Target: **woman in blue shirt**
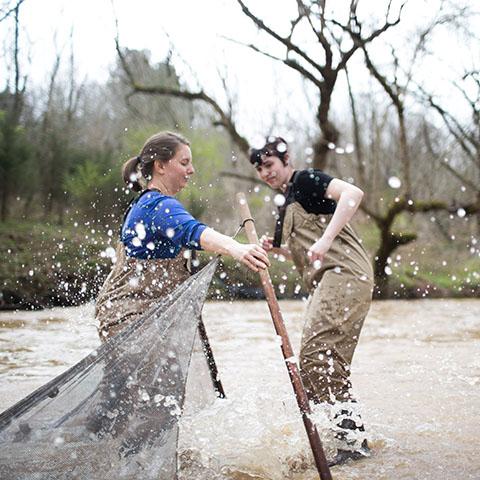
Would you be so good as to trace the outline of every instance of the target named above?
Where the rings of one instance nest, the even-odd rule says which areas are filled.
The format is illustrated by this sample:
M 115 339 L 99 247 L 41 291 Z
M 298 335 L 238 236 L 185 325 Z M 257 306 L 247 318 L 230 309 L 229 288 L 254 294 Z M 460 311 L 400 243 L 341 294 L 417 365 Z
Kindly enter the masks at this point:
M 96 308 L 96 317 L 100 324 L 99 332 L 103 340 L 117 333 L 128 323 L 136 319 L 161 297 L 169 293 L 190 275 L 188 264 L 191 249 L 203 249 L 212 253 L 229 255 L 255 271 L 266 268 L 269 264 L 266 252 L 258 245 L 240 243 L 231 238 L 216 231 L 195 219 L 174 196 L 184 188 L 195 171 L 192 162 L 192 155 L 188 141 L 177 133 L 160 132 L 147 140 L 139 155 L 127 161 L 123 167 L 123 180 L 135 191 L 142 192 L 126 211 L 121 231 L 121 240 L 117 248 L 114 266 L 97 297 Z

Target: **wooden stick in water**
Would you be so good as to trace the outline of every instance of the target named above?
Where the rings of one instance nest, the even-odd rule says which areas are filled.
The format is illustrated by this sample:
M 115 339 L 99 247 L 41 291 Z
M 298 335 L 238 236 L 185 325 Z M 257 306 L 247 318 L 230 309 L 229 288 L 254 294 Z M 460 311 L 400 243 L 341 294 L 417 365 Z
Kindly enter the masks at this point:
M 310 418 L 311 412 L 307 395 L 303 386 L 298 367 L 278 303 L 268 270 L 259 270 L 263 288 L 272 318 L 276 333 L 281 337 L 282 342 L 281 347 L 290 378 L 312 450 L 314 458 L 321 480 L 333 480 L 330 472 L 320 438 L 315 425 Z M 249 243 L 259 244 L 259 242 L 254 223 L 244 193 L 237 193 L 237 200 Z

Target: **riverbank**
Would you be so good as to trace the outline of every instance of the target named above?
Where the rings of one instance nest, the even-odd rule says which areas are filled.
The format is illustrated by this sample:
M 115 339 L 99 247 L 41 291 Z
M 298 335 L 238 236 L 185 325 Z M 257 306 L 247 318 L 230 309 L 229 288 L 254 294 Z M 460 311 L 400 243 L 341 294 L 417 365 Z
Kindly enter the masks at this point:
M 0 223 L 0 287 L 0 309 L 30 309 L 77 305 L 81 304 L 95 297 L 111 267 L 111 257 L 116 240 L 117 228 L 100 228 L 88 222 L 81 224 L 75 223 L 65 226 L 29 222 Z M 442 244 L 429 245 L 417 243 L 399 250 L 391 266 L 390 286 L 387 298 L 443 298 L 478 297 L 480 293 L 480 261 L 478 257 Z M 209 292 L 210 299 L 221 300 L 262 298 L 262 289 L 257 275 L 228 258 L 223 258 Z M 302 286 L 301 281 L 292 263 L 273 261 L 270 272 L 279 298 L 290 299 L 299 299 L 307 295 Z M 374 251 L 373 239 L 369 241 L 369 235 L 365 231 L 366 245 L 370 252 Z M 209 260 L 209 256 L 201 251 L 199 258 L 202 264 Z

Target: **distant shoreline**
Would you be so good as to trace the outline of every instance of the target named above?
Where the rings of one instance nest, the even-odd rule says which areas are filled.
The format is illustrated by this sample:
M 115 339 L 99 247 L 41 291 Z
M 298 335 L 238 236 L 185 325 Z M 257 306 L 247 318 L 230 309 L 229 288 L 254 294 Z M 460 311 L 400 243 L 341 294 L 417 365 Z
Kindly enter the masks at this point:
M 40 309 L 61 306 L 74 306 L 83 304 L 95 298 L 111 267 L 111 261 L 106 252 L 107 247 L 115 246 L 114 234 L 106 235 L 104 227 L 81 226 L 75 225 L 63 226 L 34 222 L 0 223 L 0 256 L 3 260 L 0 264 L 0 311 Z M 429 275 L 423 270 L 399 270 L 391 275 L 389 291 L 384 299 L 459 298 L 480 298 L 480 285 L 477 273 L 461 275 L 466 266 L 459 262 L 450 261 L 451 271 Z M 224 257 L 219 265 L 208 295 L 209 300 L 252 300 L 264 298 L 257 274 L 237 265 L 234 260 Z M 273 261 L 270 272 L 279 299 L 300 299 L 308 296 L 297 273 L 292 264 Z M 480 270 L 475 264 L 469 264 L 467 270 L 476 272 Z M 199 257 L 202 263 L 208 262 L 208 256 L 202 252 Z M 437 258 L 432 256 L 431 263 L 438 263 Z

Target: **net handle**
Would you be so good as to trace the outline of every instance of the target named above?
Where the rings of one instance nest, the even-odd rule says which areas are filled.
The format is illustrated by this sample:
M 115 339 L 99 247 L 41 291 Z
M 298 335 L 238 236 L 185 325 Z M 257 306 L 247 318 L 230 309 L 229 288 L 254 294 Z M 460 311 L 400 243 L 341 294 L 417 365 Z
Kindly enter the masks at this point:
M 312 450 L 315 461 L 321 480 L 333 480 L 327 462 L 321 441 L 315 425 L 310 418 L 311 411 L 308 398 L 301 379 L 297 362 L 289 338 L 275 293 L 268 269 L 259 270 L 262 285 L 271 315 L 275 330 L 282 340 L 281 347 L 285 362 L 296 398 L 298 406 L 301 412 L 303 421 Z M 247 200 L 244 193 L 240 192 L 236 196 L 242 219 L 242 224 L 245 228 L 246 234 L 249 242 L 255 244 L 259 243 L 254 221 L 251 215 Z

